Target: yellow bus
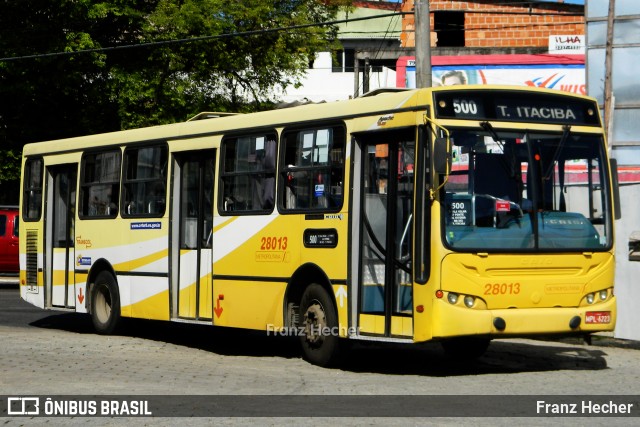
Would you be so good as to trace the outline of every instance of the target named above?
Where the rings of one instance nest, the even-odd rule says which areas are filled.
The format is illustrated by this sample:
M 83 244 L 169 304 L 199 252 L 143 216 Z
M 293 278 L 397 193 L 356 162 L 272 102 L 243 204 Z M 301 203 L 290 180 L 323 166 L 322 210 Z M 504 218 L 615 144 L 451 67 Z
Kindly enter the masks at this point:
M 112 334 L 123 317 L 198 323 L 299 336 L 305 360 L 324 366 L 335 364 L 347 345 L 358 340 L 400 343 L 440 341 L 451 356 L 479 356 L 493 338 L 580 334 L 614 330 L 616 315 L 614 276 L 615 163 L 610 161 L 596 100 L 551 90 L 503 86 L 458 86 L 378 93 L 352 100 L 255 113 L 190 120 L 186 122 L 26 145 L 23 150 L 20 235 L 20 290 L 22 299 L 43 309 L 89 313 L 98 333 Z

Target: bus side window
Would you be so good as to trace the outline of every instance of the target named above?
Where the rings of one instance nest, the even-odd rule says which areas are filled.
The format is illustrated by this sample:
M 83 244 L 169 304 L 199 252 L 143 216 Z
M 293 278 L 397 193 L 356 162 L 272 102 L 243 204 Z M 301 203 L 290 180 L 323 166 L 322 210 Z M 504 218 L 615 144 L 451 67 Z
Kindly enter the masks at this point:
M 133 148 L 125 150 L 125 175 L 123 179 L 123 216 L 157 216 L 165 213 L 167 164 L 168 152 L 166 145 Z
M 288 209 L 295 209 L 296 207 L 296 197 L 292 186 L 290 185 L 286 185 L 285 203 L 285 207 Z
M 343 165 L 345 133 L 344 128 L 340 126 L 322 128 L 285 131 L 283 135 L 284 157 L 284 164 L 281 168 L 281 180 L 284 184 L 280 187 L 279 202 L 281 207 L 286 210 L 336 210 L 342 207 L 342 188 L 344 169 Z
M 83 155 L 81 166 L 79 205 L 79 217 L 83 219 L 100 218 L 115 218 L 118 212 L 121 160 L 121 153 L 119 149 L 99 152 L 88 152 Z
M 152 215 L 156 215 L 163 214 L 165 210 L 165 196 L 166 192 L 163 184 L 157 183 L 153 186 L 153 189 L 147 197 L 146 208 L 146 213 Z
M 42 158 L 35 159 L 27 159 L 23 169 L 23 182 L 24 182 L 22 211 L 23 219 L 27 221 L 39 220 L 42 211 L 43 173 L 43 167 L 44 163 Z
M 263 214 L 273 210 L 275 196 L 275 163 L 277 148 L 277 139 L 275 133 L 270 132 L 262 134 L 224 138 L 222 144 L 222 161 L 220 178 L 221 186 L 219 208 L 222 213 L 247 214 Z
M 256 209 L 272 210 L 274 204 L 275 188 L 275 168 L 276 146 L 275 140 L 270 139 L 265 142 L 257 142 L 256 145 L 263 148 L 256 151 L 256 157 L 255 168 L 259 173 L 253 176 L 255 188 L 253 192 L 253 201 L 252 206 Z

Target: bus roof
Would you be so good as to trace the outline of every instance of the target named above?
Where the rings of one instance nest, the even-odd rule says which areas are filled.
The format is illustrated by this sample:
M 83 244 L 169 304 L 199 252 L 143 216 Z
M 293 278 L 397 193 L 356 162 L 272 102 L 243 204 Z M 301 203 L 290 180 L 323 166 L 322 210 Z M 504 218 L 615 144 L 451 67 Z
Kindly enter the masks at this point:
M 83 136 L 25 144 L 22 155 L 30 155 L 73 150 L 79 148 L 153 140 L 169 140 L 203 136 L 244 129 L 285 126 L 292 123 L 300 123 L 323 120 L 328 120 L 351 116 L 357 111 L 358 115 L 381 114 L 391 109 L 414 107 L 418 105 L 417 98 L 420 90 L 389 92 L 370 97 L 319 104 L 310 104 L 283 109 L 279 109 L 253 113 L 223 116 L 207 120 L 193 120 L 169 124 Z
M 309 104 L 283 109 L 278 109 L 255 113 L 221 116 L 214 119 L 185 121 L 177 123 L 140 128 L 26 144 L 23 150 L 23 157 L 48 153 L 62 152 L 101 146 L 125 144 L 145 141 L 185 139 L 219 134 L 241 130 L 248 130 L 268 127 L 275 128 L 295 124 L 350 118 L 361 116 L 384 115 L 394 111 L 403 110 L 407 111 L 431 104 L 431 91 L 461 90 L 460 85 L 434 88 L 396 91 L 382 91 L 375 95 L 348 100 L 317 104 Z M 529 92 L 533 91 L 562 96 L 578 96 L 555 90 L 515 86 L 467 85 L 463 88 L 476 91 L 501 90 Z M 392 127 L 387 123 L 386 127 Z

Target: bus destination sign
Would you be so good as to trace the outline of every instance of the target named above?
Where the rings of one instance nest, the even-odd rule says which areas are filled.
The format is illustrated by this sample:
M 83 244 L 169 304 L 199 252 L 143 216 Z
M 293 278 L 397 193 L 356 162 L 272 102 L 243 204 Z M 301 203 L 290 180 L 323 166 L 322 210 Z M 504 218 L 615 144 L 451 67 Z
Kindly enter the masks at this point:
M 561 94 L 519 94 L 512 91 L 472 91 L 457 90 L 451 91 L 439 92 L 435 94 L 436 105 L 436 116 L 440 118 L 449 118 L 473 120 L 487 120 L 554 123 L 593 126 L 599 125 L 599 119 L 597 107 L 594 103 L 588 100 L 571 99 Z
M 543 104 L 529 104 L 526 100 L 514 102 L 511 100 L 496 100 L 495 107 L 496 119 L 501 120 L 534 121 L 541 121 L 582 123 L 584 120 L 583 115 L 583 111 L 574 105 L 570 105 L 547 102 Z

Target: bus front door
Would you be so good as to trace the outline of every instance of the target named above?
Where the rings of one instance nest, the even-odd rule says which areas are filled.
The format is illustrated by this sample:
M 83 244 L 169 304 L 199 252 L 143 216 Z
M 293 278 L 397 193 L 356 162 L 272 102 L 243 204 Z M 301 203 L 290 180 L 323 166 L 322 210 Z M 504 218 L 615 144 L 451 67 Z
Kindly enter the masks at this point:
M 412 337 L 412 282 L 411 271 L 413 175 L 415 145 L 410 133 L 405 136 L 395 134 L 384 137 L 359 138 L 360 185 L 354 197 L 359 197 L 360 209 L 355 220 L 360 224 L 359 275 L 359 293 L 358 324 L 360 333 L 390 337 Z
M 212 286 L 212 229 L 215 150 L 207 150 L 176 155 L 174 159 L 172 225 L 172 271 L 171 275 L 172 289 L 172 312 L 174 316 L 183 319 L 211 321 L 213 305 Z
M 46 247 L 45 252 L 45 287 L 46 307 L 69 308 L 75 307 L 75 250 L 74 245 L 75 231 L 77 164 L 68 164 L 49 167 L 47 171 L 47 199 L 45 215 L 45 243 Z

